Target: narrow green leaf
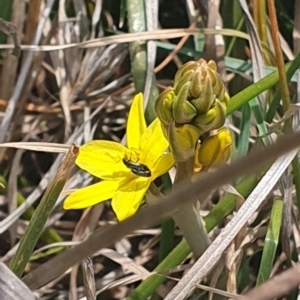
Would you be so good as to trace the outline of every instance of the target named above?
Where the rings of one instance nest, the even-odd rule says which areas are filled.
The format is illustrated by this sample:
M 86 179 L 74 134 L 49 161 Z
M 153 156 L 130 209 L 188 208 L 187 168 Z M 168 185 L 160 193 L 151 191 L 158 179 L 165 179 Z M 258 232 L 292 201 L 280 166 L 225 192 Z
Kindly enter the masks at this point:
M 136 93 L 143 92 L 145 84 L 146 72 L 147 61 L 146 60 L 146 44 L 147 43 L 143 42 L 136 41 L 129 44 L 130 55 L 131 61 L 131 69 L 135 86 Z M 137 32 L 142 32 L 146 31 L 145 9 L 143 1 L 135 0 L 127 0 L 128 27 L 130 33 Z
M 159 249 L 159 262 L 160 262 L 171 252 L 174 247 L 174 235 L 175 223 L 173 219 L 171 218 L 167 218 L 169 219 L 165 219 L 162 223 L 161 230 L 160 242 Z
M 242 106 L 242 114 L 240 128 L 240 134 L 239 138 L 238 145 L 234 159 L 237 159 L 247 154 L 249 145 L 250 129 L 251 111 L 250 107 L 248 103 L 246 103 L 246 104 Z
M 0 18 L 4 19 L 5 21 L 9 21 L 11 20 L 11 16 L 13 0 L 7 0 L 5 1 L 0 1 Z M 0 31 L 0 43 L 3 44 L 5 43 L 7 39 L 7 35 L 4 33 Z
M 295 187 L 296 193 L 296 198 L 299 214 L 300 212 L 300 171 L 298 157 L 297 155 L 293 160 L 292 162 L 293 174 L 293 179 Z
M 135 86 L 136 93 L 140 92 L 144 92 L 147 70 L 147 51 L 146 42 L 134 41 L 136 42 L 131 42 L 129 46 L 131 62 L 131 69 Z M 129 32 L 142 32 L 147 30 L 145 6 L 144 1 L 136 0 L 127 0 L 128 26 Z M 149 99 L 145 99 L 147 105 L 145 113 L 145 118 L 149 124 L 156 116 L 154 105 L 155 101 L 159 94 L 156 84 L 156 80 L 154 75 L 153 75 L 151 88 L 150 89 Z
M 262 257 L 256 284 L 259 285 L 268 280 L 270 277 L 277 248 L 282 220 L 283 206 L 283 201 L 279 199 L 276 199 L 273 204 L 268 228 L 263 249 Z
M 255 117 L 256 121 L 256 125 L 258 129 L 260 137 L 261 135 L 265 145 L 269 145 L 268 129 L 264 120 L 264 118 L 260 103 L 257 97 L 256 97 L 249 102 L 249 103 Z
M 43 196 L 39 205 L 35 211 L 24 235 L 21 239 L 20 243 L 15 255 L 12 259 L 10 266 L 11 270 L 18 276 L 21 277 L 24 271 L 26 265 L 42 232 L 50 214 L 69 176 L 72 167 L 78 154 L 78 148 L 74 145 L 72 145 L 58 171 L 53 180 L 45 192 L 44 196 Z

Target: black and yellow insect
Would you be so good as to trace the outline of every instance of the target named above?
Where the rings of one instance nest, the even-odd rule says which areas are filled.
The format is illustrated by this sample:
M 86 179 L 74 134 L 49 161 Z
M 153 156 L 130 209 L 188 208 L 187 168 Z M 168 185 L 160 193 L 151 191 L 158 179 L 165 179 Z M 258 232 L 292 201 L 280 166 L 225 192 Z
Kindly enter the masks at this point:
M 139 162 L 134 162 L 125 158 L 122 159 L 122 160 L 126 167 L 130 169 L 132 173 L 138 176 L 145 177 L 151 177 L 151 172 L 149 168 L 144 164 L 138 163 Z

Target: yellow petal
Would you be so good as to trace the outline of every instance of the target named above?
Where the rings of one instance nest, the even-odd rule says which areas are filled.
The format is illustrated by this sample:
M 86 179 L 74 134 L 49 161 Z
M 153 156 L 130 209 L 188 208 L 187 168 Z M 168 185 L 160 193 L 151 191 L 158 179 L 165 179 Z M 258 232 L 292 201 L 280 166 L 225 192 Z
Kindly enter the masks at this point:
M 87 143 L 83 145 L 79 148 L 79 154 L 76 160 L 76 164 L 82 169 L 99 178 L 110 180 L 119 180 L 127 176 L 130 171 L 124 164 L 122 160 L 125 156 L 126 151 L 128 151 L 127 148 L 120 144 L 119 143 L 101 140 L 96 140 Z
M 118 220 L 121 221 L 126 219 L 130 217 L 136 213 L 150 184 L 151 180 L 139 177 L 137 177 L 130 181 L 126 180 L 119 186 L 118 190 L 114 196 L 112 200 L 112 207 L 116 215 Z
M 170 153 L 166 153 L 168 154 L 165 154 L 161 157 L 160 157 L 155 165 L 153 170 L 152 173 L 152 180 L 164 174 L 170 170 L 174 165 L 175 162 L 172 154 Z
M 80 209 L 89 207 L 112 198 L 118 189 L 119 183 L 118 181 L 101 181 L 101 182 L 94 184 L 84 188 L 79 189 L 67 197 L 64 202 L 63 207 L 65 210 L 72 209 Z
M 146 129 L 147 128 L 145 119 L 144 115 L 143 102 L 143 96 L 141 92 L 134 97 L 129 113 L 127 125 L 127 132 L 126 130 L 127 138 L 127 144 L 128 148 L 130 148 L 139 149 L 140 139 L 143 133 Z
M 167 148 L 169 144 L 164 135 L 161 127 L 161 123 L 157 117 L 150 125 L 143 134 L 141 138 L 140 145 L 141 158 L 141 162 L 146 164 L 148 167 L 152 168 L 156 162 L 163 153 Z
M 198 160 L 201 165 L 205 167 L 213 167 L 221 164 L 226 163 L 230 156 L 231 152 L 232 138 L 229 130 L 225 127 L 221 129 L 215 134 L 209 137 L 204 140 L 199 149 L 198 154 Z

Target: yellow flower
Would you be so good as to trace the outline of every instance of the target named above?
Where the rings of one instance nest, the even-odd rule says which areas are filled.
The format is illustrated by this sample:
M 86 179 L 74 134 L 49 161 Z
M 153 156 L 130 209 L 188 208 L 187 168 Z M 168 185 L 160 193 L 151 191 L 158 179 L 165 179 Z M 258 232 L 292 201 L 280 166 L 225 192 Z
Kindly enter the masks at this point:
M 199 148 L 197 158 L 198 162 L 196 162 L 196 167 L 200 166 L 205 169 L 218 166 L 219 165 L 227 162 L 231 155 L 231 151 L 232 139 L 230 132 L 225 126 L 217 131 L 217 133 L 205 139 Z
M 134 99 L 129 113 L 127 127 L 127 147 L 115 142 L 101 140 L 97 140 L 89 142 L 80 147 L 76 163 L 80 168 L 88 172 L 94 176 L 103 179 L 99 183 L 77 190 L 67 197 L 64 203 L 64 209 L 80 209 L 92 206 L 100 202 L 112 199 L 112 207 L 119 221 L 121 221 L 135 214 L 138 209 L 149 186 L 156 178 L 165 173 L 173 166 L 174 162 L 172 154 L 165 152 L 169 145 L 163 134 L 160 121 L 156 119 L 147 127 L 144 116 L 143 107 L 143 97 L 140 92 Z

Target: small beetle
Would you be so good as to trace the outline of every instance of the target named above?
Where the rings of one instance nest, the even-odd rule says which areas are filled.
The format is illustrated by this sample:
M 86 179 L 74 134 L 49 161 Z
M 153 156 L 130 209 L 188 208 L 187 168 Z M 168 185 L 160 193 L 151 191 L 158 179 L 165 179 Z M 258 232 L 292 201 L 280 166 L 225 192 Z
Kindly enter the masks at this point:
M 130 160 L 123 158 L 122 160 L 126 167 L 130 169 L 132 173 L 138 176 L 145 177 L 151 177 L 151 172 L 147 166 L 143 164 L 135 162 L 133 162 Z

